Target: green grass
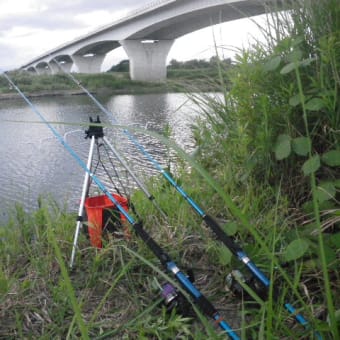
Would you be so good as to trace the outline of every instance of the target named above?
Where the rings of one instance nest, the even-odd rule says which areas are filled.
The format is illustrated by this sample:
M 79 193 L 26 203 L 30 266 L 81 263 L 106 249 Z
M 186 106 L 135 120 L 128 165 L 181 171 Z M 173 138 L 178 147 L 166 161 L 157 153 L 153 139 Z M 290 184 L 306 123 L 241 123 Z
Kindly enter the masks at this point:
M 111 72 L 95 74 L 78 74 L 76 75 L 81 84 L 94 93 L 102 94 L 139 93 L 157 93 L 185 91 L 190 85 L 205 91 L 217 90 L 216 81 L 217 76 L 216 69 L 210 68 L 205 69 L 193 69 L 169 70 L 168 80 L 162 83 L 156 82 L 151 82 L 131 81 L 128 73 L 120 72 Z M 79 92 L 77 85 L 71 82 L 66 74 L 46 75 L 37 75 L 22 71 L 11 72 L 11 77 L 21 90 L 29 95 L 35 95 L 58 94 Z M 0 94 L 16 93 L 9 85 L 4 77 L 0 77 Z M 210 81 L 206 82 L 209 76 Z M 203 82 L 202 78 L 206 79 Z
M 0 336 L 9 339 L 19 337 L 55 338 L 146 338 L 171 339 L 178 336 L 192 335 L 201 339 L 208 335 L 221 333 L 216 328 L 215 332 L 207 323 L 207 329 L 197 321 L 175 314 L 167 315 L 160 305 L 160 291 L 156 288 L 159 283 L 174 280 L 161 270 L 158 261 L 142 242 L 135 237 L 129 242 L 122 240 L 110 240 L 102 251 L 91 248 L 85 236 L 81 235 L 75 268 L 72 272 L 68 267 L 73 234 L 75 230 L 75 217 L 64 212 L 53 202 L 47 201 L 41 208 L 31 215 L 27 214 L 18 206 L 9 224 L 1 228 L 0 245 L 1 271 L 0 309 L 3 321 L 0 328 Z M 155 237 L 177 261 L 179 256 L 175 249 L 176 240 L 164 226 L 152 224 L 158 232 Z M 196 246 L 197 238 L 191 247 L 193 252 Z M 215 300 L 221 299 L 215 295 Z
M 223 199 L 227 191 L 230 197 L 225 197 L 224 203 L 251 238 L 256 240 L 265 256 L 272 259 L 276 271 L 280 272 L 281 278 L 300 304 L 307 308 L 306 298 L 315 305 L 314 313 L 321 319 L 328 322 L 322 325 L 335 338 L 339 337 L 337 314 L 339 309 L 338 289 L 339 275 L 335 268 L 339 266 L 339 219 L 339 177 L 340 155 L 339 132 L 339 79 L 340 51 L 335 39 L 339 31 L 339 11 L 337 2 L 332 0 L 318 1 L 303 1 L 289 12 L 276 12 L 268 17 L 268 28 L 263 28 L 265 42 L 255 42 L 251 49 L 239 51 L 235 67 L 228 74 L 231 83 L 230 92 L 223 91 L 224 97 L 218 101 L 207 96 L 194 98 L 198 106 L 204 110 L 206 119 L 196 125 L 195 134 L 199 148 L 195 156 L 218 182 L 217 186 L 200 171 L 206 178 L 203 185 L 209 182 Z M 255 227 L 262 215 L 274 208 L 273 202 L 277 202 L 277 196 L 280 202 L 277 206 L 275 223 Z M 235 209 L 234 202 L 246 213 L 246 219 Z M 269 335 L 273 323 L 268 323 Z M 289 277 L 298 278 L 294 282 Z M 284 270 L 279 264 L 285 264 Z M 300 290 L 304 286 L 305 294 Z
M 163 178 L 154 178 L 147 184 L 167 217 L 166 222 L 140 192 L 135 192 L 131 198 L 143 219 L 145 228 L 182 268 L 194 267 L 196 284 L 244 339 L 312 339 L 317 329 L 326 339 L 339 339 L 340 284 L 339 269 L 340 224 L 339 146 L 339 92 L 340 46 L 338 42 L 340 14 L 336 0 L 304 1 L 290 12 L 276 12 L 268 16 L 269 28 L 263 27 L 267 42 L 257 42 L 248 50 L 239 51 L 235 67 L 226 71 L 222 64 L 218 71 L 221 96 L 214 98 L 207 94 L 191 95 L 204 117 L 193 129 L 198 148 L 193 156 L 187 155 L 168 138 L 158 136 L 160 140 L 178 153 L 181 166 L 178 170 L 178 179 L 185 189 L 207 212 L 217 218 L 227 233 L 235 239 L 272 282 L 267 299 L 239 280 L 251 298 L 242 297 L 226 288 L 226 276 L 237 269 L 247 276 L 243 266 L 212 234 L 188 205 Z M 28 215 L 18 206 L 9 224 L 0 229 L 0 313 L 1 317 L 0 338 L 149 338 L 156 339 L 191 338 L 198 339 L 226 337 L 195 309 L 191 320 L 175 313 L 168 315 L 159 305 L 159 284 L 174 279 L 163 272 L 158 261 L 144 244 L 134 236 L 130 241 L 110 239 L 101 252 L 89 247 L 89 242 L 82 234 L 74 272 L 67 269 L 76 220 L 53 202 L 45 202 L 39 210 Z M 284 308 L 286 301 L 291 303 L 310 321 L 310 328 L 304 330 Z M 82 81 L 88 87 L 111 86 L 110 76 L 104 75 L 99 79 L 83 76 Z M 195 75 L 201 77 L 201 71 L 178 74 L 174 76 L 189 80 Z

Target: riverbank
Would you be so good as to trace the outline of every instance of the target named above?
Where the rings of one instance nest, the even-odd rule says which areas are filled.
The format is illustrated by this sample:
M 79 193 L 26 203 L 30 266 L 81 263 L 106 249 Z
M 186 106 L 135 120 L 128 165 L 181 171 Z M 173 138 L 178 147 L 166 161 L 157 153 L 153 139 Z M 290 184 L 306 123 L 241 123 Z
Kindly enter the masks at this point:
M 41 97 L 50 96 L 66 96 L 83 95 L 84 93 L 83 91 L 79 90 L 55 90 L 53 91 L 40 91 L 24 94 L 29 98 Z M 18 93 L 12 92 L 8 93 L 1 93 L 0 96 L 0 100 L 9 100 L 20 99 L 21 97 Z
M 75 78 L 90 91 L 99 95 L 130 94 L 164 93 L 183 92 L 209 92 L 218 91 L 220 87 L 217 80 L 217 70 L 210 68 L 205 69 L 189 70 L 169 70 L 166 82 L 151 82 L 131 81 L 127 72 L 114 72 L 95 74 L 74 74 Z M 66 74 L 48 75 L 33 75 L 27 72 L 21 71 L 11 73 L 11 77 L 17 86 L 29 97 L 56 96 L 65 96 L 80 95 L 84 93 Z M 0 100 L 7 100 L 19 98 L 17 92 L 9 85 L 5 78 L 0 77 Z

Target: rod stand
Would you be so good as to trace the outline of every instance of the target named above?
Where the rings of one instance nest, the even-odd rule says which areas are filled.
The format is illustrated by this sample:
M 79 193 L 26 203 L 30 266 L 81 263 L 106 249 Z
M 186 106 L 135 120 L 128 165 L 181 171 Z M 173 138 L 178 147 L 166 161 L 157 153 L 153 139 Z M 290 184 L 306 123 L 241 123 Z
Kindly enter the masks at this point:
M 98 115 L 96 121 L 93 121 L 92 117 L 89 117 L 90 122 L 89 127 L 86 131 L 85 129 L 85 139 L 95 137 L 95 139 L 102 138 L 104 137 L 103 127 L 99 125 L 101 122 L 99 117 Z
M 83 224 L 83 218 L 85 201 L 88 194 L 90 183 L 90 174 L 86 171 L 85 173 L 80 203 L 79 206 L 77 220 L 76 228 L 74 237 L 72 250 L 70 262 L 70 268 L 73 269 L 74 262 L 77 249 L 78 240 L 80 229 Z M 93 121 L 92 117 L 89 117 L 90 122 L 89 127 L 85 132 L 85 139 L 90 138 L 91 140 L 88 156 L 87 165 L 87 169 L 91 170 L 95 143 L 99 138 L 103 138 L 104 135 L 102 126 L 96 125 L 101 123 L 98 115 L 96 121 Z

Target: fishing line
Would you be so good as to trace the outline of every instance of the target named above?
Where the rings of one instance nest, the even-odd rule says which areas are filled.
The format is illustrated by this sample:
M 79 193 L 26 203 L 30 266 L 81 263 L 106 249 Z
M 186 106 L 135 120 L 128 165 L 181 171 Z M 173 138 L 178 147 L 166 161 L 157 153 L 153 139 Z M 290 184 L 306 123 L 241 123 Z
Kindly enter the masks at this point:
M 47 126 L 52 132 L 58 140 L 76 161 L 97 185 L 100 190 L 107 196 L 131 225 L 135 232 L 145 243 L 168 271 L 174 275 L 177 280 L 191 296 L 204 313 L 215 320 L 215 323 L 219 325 L 232 340 L 241 340 L 238 336 L 210 302 L 196 287 L 169 256 L 144 229 L 141 222 L 135 221 L 133 217 L 127 212 L 125 210 L 107 189 L 97 176 L 96 177 L 78 155 L 62 137 L 57 131 L 45 118 L 29 99 L 25 95 L 17 86 L 6 73 L 3 73 L 4 76 L 30 107 Z
M 201 207 L 185 192 L 183 188 L 179 186 L 169 173 L 165 171 L 158 161 L 149 153 L 127 129 L 123 129 L 124 133 L 135 146 L 154 166 L 163 176 L 182 196 L 202 218 L 207 225 L 216 235 L 231 251 L 235 255 L 239 258 L 265 287 L 268 288 L 270 284 L 269 280 L 261 270 L 254 264 L 243 250 L 225 233 L 221 227 L 211 216 L 207 215 Z M 112 118 L 115 124 L 119 124 L 119 123 L 112 113 L 101 104 L 72 74 L 63 71 L 66 75 L 76 83 L 92 100 L 103 112 Z
M 193 209 L 202 219 L 206 224 L 215 234 L 219 240 L 227 246 L 230 250 L 250 271 L 259 282 L 267 289 L 269 289 L 270 281 L 267 277 L 251 260 L 241 247 L 234 242 L 224 231 L 222 228 L 214 218 L 206 213 L 184 190 L 181 186 L 179 186 L 169 173 L 163 169 L 159 162 L 148 152 L 128 130 L 123 128 L 124 133 L 135 146 L 154 166 L 163 176 L 180 194 L 189 204 Z M 119 125 L 118 121 L 111 112 L 102 105 L 72 74 L 64 71 L 56 60 L 54 59 L 61 70 L 65 74 L 81 88 L 102 111 L 113 119 L 114 124 Z M 309 326 L 309 322 L 300 314 L 296 310 L 291 304 L 285 302 L 284 306 L 288 312 L 295 316 L 296 321 L 307 329 Z M 321 336 L 317 331 L 315 334 L 318 339 L 322 340 Z

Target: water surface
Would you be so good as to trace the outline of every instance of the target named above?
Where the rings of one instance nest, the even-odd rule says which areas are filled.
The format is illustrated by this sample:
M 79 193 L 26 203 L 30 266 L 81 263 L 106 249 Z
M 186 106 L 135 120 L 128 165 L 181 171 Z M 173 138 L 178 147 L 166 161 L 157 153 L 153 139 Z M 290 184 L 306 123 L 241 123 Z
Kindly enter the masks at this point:
M 22 204 L 25 210 L 29 211 L 37 207 L 39 195 L 51 196 L 60 204 L 66 204 L 69 210 L 76 211 L 78 207 L 84 175 L 84 171 L 64 148 L 46 125 L 41 123 L 35 112 L 21 99 L 0 101 L 0 221 L 7 220 L 9 211 L 18 203 Z M 144 128 L 161 133 L 167 125 L 170 127 L 171 137 L 182 147 L 190 152 L 194 146 L 190 126 L 197 114 L 193 105 L 184 94 L 150 94 L 146 95 L 120 95 L 99 99 L 114 115 L 109 116 L 99 110 L 97 106 L 86 96 L 52 97 L 36 98 L 32 99 L 33 104 L 66 140 L 69 145 L 78 153 L 82 160 L 86 162 L 89 149 L 89 140 L 84 138 L 85 127 L 80 124 L 87 124 L 90 116 L 96 118 L 98 114 L 102 122 L 110 124 L 118 123 L 123 125 Z M 127 160 L 129 165 L 142 178 L 156 172 L 153 168 L 136 150 L 121 129 L 112 127 L 105 129 L 105 134 L 111 142 Z M 137 133 L 140 143 L 165 167 L 168 154 L 167 148 L 156 139 L 146 134 Z M 117 168 L 120 176 L 130 187 L 135 185 L 122 170 Z M 98 176 L 106 185 L 111 185 L 105 173 L 98 170 Z M 101 158 L 107 162 L 110 157 L 101 151 Z M 96 156 L 94 163 L 98 161 Z M 63 123 L 73 123 L 68 125 Z M 106 163 L 108 168 L 110 164 Z

